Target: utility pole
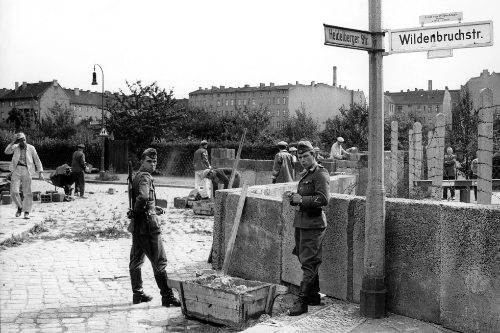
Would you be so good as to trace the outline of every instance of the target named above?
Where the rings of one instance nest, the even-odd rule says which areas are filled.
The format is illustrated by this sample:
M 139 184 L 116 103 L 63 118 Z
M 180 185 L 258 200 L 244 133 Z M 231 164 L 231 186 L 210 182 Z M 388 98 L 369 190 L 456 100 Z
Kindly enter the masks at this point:
M 384 125 L 383 102 L 383 55 L 384 49 L 382 25 L 382 0 L 369 0 L 369 30 L 373 37 L 373 50 L 369 52 L 369 130 L 368 151 L 369 155 L 368 168 L 368 184 L 366 200 L 364 261 L 364 271 L 360 296 L 360 315 L 369 318 L 381 318 L 386 315 L 385 300 L 386 293 L 385 282 L 385 199 L 384 176 Z

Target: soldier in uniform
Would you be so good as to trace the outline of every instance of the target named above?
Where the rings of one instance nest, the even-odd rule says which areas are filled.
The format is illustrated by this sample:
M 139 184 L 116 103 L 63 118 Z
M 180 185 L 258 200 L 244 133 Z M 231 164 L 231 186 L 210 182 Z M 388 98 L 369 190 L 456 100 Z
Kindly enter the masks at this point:
M 308 305 L 320 305 L 319 284 L 319 279 L 318 270 L 322 260 L 322 244 L 327 224 L 323 207 L 327 205 L 329 201 L 329 173 L 324 167 L 318 164 L 315 158 L 314 149 L 309 141 L 302 141 L 298 143 L 298 160 L 305 169 L 300 175 L 297 193 L 290 193 L 290 201 L 292 205 L 296 206 L 295 216 L 293 226 L 295 229 L 295 247 L 293 252 L 298 258 L 303 272 L 303 276 L 300 288 L 299 298 L 290 311 L 288 315 L 295 316 L 308 312 Z
M 163 210 L 159 207 L 155 206 L 156 195 L 153 180 L 151 173 L 156 169 L 157 159 L 156 149 L 148 148 L 142 153 L 141 160 L 141 166 L 138 172 L 133 179 L 132 185 L 133 189 L 132 198 L 131 225 L 130 230 L 133 236 L 133 241 L 131 250 L 129 267 L 133 294 L 133 304 L 152 301 L 152 297 L 144 293 L 142 286 L 141 268 L 147 256 L 151 263 L 156 281 L 162 297 L 162 305 L 167 307 L 171 305 L 180 306 L 180 303 L 173 293 L 167 282 L 167 274 L 166 270 L 167 260 L 162 241 L 158 214 L 164 214 Z
M 288 144 L 286 142 L 282 141 L 277 144 L 280 150 L 275 156 L 272 175 L 272 183 L 281 183 L 292 182 L 294 181 L 293 174 L 294 168 L 292 155 L 286 150 Z

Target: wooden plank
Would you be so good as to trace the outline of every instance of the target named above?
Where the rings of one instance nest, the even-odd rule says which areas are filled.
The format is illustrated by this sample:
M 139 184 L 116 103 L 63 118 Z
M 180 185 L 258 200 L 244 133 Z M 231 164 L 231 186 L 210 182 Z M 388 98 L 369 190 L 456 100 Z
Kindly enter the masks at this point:
M 230 238 L 227 246 L 223 264 L 223 274 L 227 274 L 228 272 L 230 262 L 233 250 L 234 244 L 237 234 L 239 226 L 244 205 L 248 189 L 248 185 L 244 182 L 242 191 L 241 192 L 237 208 Z
M 276 294 L 276 285 L 271 285 L 269 289 L 269 291 L 267 297 L 265 312 L 267 314 L 272 315 L 272 310 L 274 302 L 274 298 Z
M 234 181 L 235 176 L 237 169 L 238 164 L 240 159 L 242 149 L 246 134 L 247 130 L 246 128 L 245 128 L 242 135 L 239 146 L 237 154 L 235 160 L 233 164 L 232 172 L 230 178 L 229 184 L 228 185 L 228 189 L 231 189 Z
M 186 301 L 190 300 L 195 302 L 211 304 L 232 309 L 239 309 L 241 306 L 238 301 L 234 301 L 230 299 L 221 298 L 221 297 L 205 295 L 184 293 L 184 297 Z

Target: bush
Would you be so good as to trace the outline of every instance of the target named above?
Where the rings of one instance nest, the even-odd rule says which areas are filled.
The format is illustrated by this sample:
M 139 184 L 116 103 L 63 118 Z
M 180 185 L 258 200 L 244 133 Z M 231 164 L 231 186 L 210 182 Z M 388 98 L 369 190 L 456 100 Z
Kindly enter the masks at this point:
M 112 166 L 110 166 L 109 170 L 108 170 L 104 172 L 100 172 L 98 176 L 95 177 L 95 180 L 104 181 L 116 181 L 120 180 L 120 178 Z

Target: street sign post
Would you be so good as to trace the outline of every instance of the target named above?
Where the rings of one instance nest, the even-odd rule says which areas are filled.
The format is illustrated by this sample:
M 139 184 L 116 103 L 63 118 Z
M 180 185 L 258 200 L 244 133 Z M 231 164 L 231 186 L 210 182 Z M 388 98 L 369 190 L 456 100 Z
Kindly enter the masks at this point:
M 388 30 L 388 41 L 389 43 L 388 54 L 397 53 L 414 52 L 435 50 L 490 46 L 493 45 L 493 21 L 484 21 L 482 22 L 475 22 L 427 27 L 421 27 L 393 30 Z
M 335 26 L 328 25 L 324 24 L 325 45 L 333 46 L 356 49 L 371 51 L 373 50 L 373 40 L 372 33 L 365 31 Z

